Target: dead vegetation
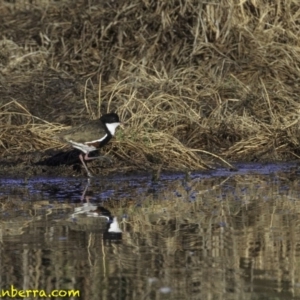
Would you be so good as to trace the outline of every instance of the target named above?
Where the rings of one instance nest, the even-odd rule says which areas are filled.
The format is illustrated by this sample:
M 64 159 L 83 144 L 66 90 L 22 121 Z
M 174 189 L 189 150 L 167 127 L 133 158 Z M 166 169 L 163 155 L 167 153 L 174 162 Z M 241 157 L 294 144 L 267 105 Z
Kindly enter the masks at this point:
M 103 113 L 114 110 L 125 120 L 126 130 L 118 132 L 117 137 L 107 151 L 116 154 L 122 165 L 155 169 L 159 165 L 166 169 L 204 169 L 212 160 L 222 162 L 221 157 L 227 160 L 285 160 L 299 157 L 299 103 L 298 99 L 300 51 L 299 42 L 299 7 L 296 1 L 224 0 L 214 2 L 210 1 L 175 0 L 165 1 L 144 0 L 100 1 L 87 0 L 71 1 L 4 1 L 0 2 L 0 11 L 3 21 L 0 25 L 1 38 L 0 43 L 0 147 L 4 161 L 7 155 L 61 147 L 53 138 L 65 126 L 78 123 L 85 119 L 98 117 Z

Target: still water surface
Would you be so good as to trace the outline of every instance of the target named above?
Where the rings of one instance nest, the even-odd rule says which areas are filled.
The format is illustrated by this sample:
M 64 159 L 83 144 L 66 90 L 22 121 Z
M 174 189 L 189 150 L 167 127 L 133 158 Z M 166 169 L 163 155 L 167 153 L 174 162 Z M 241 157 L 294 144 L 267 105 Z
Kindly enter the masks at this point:
M 62 178 L 0 179 L 1 228 L 0 288 L 10 290 L 12 285 L 18 290 L 30 291 L 37 290 L 48 294 L 55 290 L 65 293 L 72 290 L 80 292 L 80 296 L 72 296 L 44 298 L 40 295 L 36 299 L 182 299 L 300 299 L 300 175 L 297 166 L 292 164 L 262 165 L 238 165 L 238 172 L 220 170 L 204 173 L 194 173 L 189 176 L 182 174 L 163 174 L 158 182 L 152 182 L 149 175 L 112 176 L 104 178 L 93 178 L 90 183 L 84 178 Z M 34 299 L 32 294 L 27 297 L 14 299 Z

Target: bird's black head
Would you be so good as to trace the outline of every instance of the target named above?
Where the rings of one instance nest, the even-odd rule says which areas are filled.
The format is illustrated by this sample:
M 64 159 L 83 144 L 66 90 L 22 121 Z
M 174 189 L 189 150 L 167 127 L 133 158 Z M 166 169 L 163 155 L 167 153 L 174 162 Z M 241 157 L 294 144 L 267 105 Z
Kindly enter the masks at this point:
M 119 117 L 116 113 L 110 112 L 112 113 L 105 114 L 100 117 L 100 119 L 103 123 L 107 124 L 116 123 L 120 123 Z

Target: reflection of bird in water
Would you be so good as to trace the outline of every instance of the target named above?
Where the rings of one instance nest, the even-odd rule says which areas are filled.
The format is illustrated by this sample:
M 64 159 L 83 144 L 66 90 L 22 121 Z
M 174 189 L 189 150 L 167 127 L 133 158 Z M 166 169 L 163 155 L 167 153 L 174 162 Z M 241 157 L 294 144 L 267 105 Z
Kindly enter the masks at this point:
M 72 147 L 81 151 L 79 158 L 87 173 L 88 177 L 93 177 L 89 171 L 85 162 L 91 160 L 96 159 L 103 159 L 110 160 L 104 156 L 90 157 L 89 154 L 106 145 L 110 140 L 114 136 L 116 128 L 121 124 L 119 117 L 116 113 L 108 113 L 100 117 L 100 119 L 91 121 L 82 125 L 74 127 L 68 130 L 61 132 L 59 136 L 58 136 L 60 140 L 70 143 Z
M 104 233 L 104 239 L 117 240 L 122 239 L 122 230 L 121 230 L 118 222 L 117 217 L 113 216 L 110 211 L 102 206 L 98 206 L 90 203 L 90 199 L 91 197 L 88 191 L 90 184 L 90 178 L 88 181 L 82 194 L 81 197 L 82 206 L 76 207 L 72 216 L 74 222 L 79 216 L 84 217 L 106 218 L 108 222 L 107 223 L 107 227 Z

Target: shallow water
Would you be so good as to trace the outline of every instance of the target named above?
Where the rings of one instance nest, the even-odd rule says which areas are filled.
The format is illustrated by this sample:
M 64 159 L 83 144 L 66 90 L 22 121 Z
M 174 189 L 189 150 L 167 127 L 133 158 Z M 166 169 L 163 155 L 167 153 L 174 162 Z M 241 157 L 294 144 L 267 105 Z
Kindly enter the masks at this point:
M 264 165 L 248 164 L 239 166 L 239 171 L 232 172 L 221 169 L 205 173 L 181 174 L 163 174 L 158 182 L 153 183 L 149 175 L 113 176 L 101 179 L 93 178 L 90 183 L 85 178 L 32 178 L 27 180 L 0 178 L 1 220 L 1 289 L 11 291 L 11 285 L 19 292 L 23 290 L 28 293 L 27 299 L 33 299 L 33 293 L 49 293 L 57 289 L 63 296 L 70 290 L 79 291 L 80 296 L 58 297 L 54 299 L 249 299 L 300 299 L 300 233 L 299 176 L 297 166 L 292 164 L 270 164 Z M 96 216 L 96 206 L 101 207 L 102 217 Z

